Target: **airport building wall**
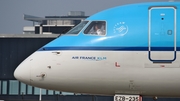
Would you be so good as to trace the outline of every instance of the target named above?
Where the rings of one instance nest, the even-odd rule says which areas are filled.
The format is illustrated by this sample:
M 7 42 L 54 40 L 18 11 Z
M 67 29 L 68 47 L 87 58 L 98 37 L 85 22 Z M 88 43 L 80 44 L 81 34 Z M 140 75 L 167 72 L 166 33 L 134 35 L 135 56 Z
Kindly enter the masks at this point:
M 54 34 L 49 35 L 29 34 L 9 35 L 5 34 L 7 35 L 0 35 L 0 100 L 9 101 L 37 101 L 39 100 L 40 88 L 30 86 L 25 84 L 18 81 L 14 78 L 13 73 L 17 66 L 26 58 L 35 51 L 47 43 L 58 37 L 60 35 Z M 42 95 L 42 101 L 113 101 L 113 96 L 99 96 L 87 95 L 77 94 L 65 92 L 55 91 L 51 90 L 41 89 Z M 180 101 L 180 99 L 178 98 L 161 98 L 163 99 L 159 99 L 159 101 Z M 143 97 L 144 101 L 153 101 L 153 99 L 151 98 L 144 98 Z
M 13 75 L 14 71 L 19 64 L 26 58 L 35 51 L 37 50 L 44 45 L 59 36 L 57 35 L 31 35 L 25 34 L 27 35 L 0 35 L 0 100 L 2 99 L 6 99 L 13 96 L 21 96 L 23 95 L 24 97 L 29 96 L 33 96 L 39 95 L 40 89 L 38 88 L 27 85 L 16 80 Z M 58 91 L 55 91 L 42 89 L 42 95 L 51 95 L 62 94 L 66 92 L 64 92 L 62 93 Z

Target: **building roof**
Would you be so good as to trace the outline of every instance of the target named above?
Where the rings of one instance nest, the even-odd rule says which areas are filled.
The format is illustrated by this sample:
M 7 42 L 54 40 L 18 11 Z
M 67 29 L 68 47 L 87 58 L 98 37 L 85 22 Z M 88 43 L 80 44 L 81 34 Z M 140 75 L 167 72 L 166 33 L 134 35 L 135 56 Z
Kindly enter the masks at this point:
M 89 16 L 46 16 L 45 18 L 41 17 L 34 16 L 25 14 L 23 16 L 24 20 L 32 21 L 36 22 L 40 22 L 40 23 L 44 21 L 45 20 L 83 20 L 87 18 Z

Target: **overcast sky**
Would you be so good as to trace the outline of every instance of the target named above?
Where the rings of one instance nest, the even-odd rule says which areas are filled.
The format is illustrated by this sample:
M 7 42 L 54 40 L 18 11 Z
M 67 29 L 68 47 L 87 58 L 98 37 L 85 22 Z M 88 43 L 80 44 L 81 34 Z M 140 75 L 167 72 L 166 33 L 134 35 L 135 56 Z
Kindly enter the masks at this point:
M 70 11 L 84 11 L 87 16 L 91 15 L 100 11 L 106 9 L 117 6 L 127 4 L 143 2 L 163 1 L 169 1 L 167 0 L 0 0 L 0 34 L 22 34 L 23 28 L 25 26 L 32 26 L 32 22 L 28 21 L 25 21 L 23 18 L 23 14 L 25 14 L 37 16 L 41 17 L 48 16 L 57 16 L 68 15 L 66 14 Z

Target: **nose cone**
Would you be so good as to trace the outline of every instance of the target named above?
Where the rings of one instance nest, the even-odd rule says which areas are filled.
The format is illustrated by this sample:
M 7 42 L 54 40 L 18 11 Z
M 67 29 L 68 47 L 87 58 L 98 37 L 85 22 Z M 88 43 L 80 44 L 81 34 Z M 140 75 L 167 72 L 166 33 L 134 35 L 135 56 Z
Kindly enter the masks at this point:
M 27 62 L 22 62 L 16 69 L 14 72 L 14 77 L 18 80 L 24 83 L 29 84 L 30 84 L 30 71 L 31 73 L 30 68 L 30 64 L 29 66 Z

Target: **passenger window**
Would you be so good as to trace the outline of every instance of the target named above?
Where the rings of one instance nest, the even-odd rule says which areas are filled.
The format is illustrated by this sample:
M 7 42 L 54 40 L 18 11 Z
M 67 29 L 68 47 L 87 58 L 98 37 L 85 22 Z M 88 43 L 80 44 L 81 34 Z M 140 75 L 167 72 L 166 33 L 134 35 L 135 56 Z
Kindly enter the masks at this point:
M 106 22 L 104 21 L 92 21 L 90 25 L 85 29 L 84 34 L 88 34 L 97 35 L 105 35 L 106 33 Z

